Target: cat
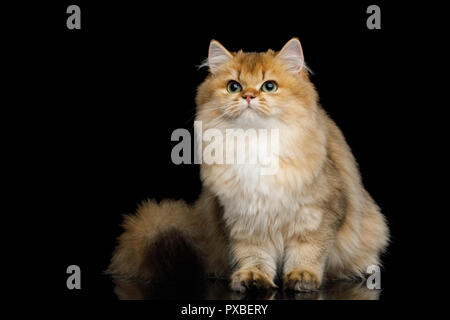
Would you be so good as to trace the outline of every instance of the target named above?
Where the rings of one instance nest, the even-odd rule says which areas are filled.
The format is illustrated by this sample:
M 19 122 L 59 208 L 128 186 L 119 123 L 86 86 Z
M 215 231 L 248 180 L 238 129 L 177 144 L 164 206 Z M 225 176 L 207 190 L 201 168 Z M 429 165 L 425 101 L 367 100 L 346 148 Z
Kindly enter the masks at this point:
M 169 270 L 169 259 L 184 261 L 182 256 L 201 266 L 205 273 L 220 278 L 230 279 L 231 290 L 244 292 L 254 289 L 275 289 L 280 283 L 285 290 L 304 292 L 319 290 L 326 279 L 347 279 L 364 277 L 369 265 L 381 265 L 380 255 L 385 251 L 389 241 L 389 231 L 386 220 L 379 208 L 363 186 L 355 159 L 340 130 L 319 104 L 317 91 L 309 78 L 309 70 L 306 66 L 300 41 L 294 37 L 277 52 L 270 50 L 262 53 L 230 52 L 217 41 L 211 40 L 206 64 L 209 68 L 209 75 L 198 88 L 196 99 L 197 109 L 196 118 L 203 126 L 201 134 L 212 127 L 222 132 L 230 128 L 278 129 L 279 135 L 276 154 L 277 169 L 274 174 L 262 174 L 262 164 L 237 164 L 201 163 L 202 192 L 198 200 L 191 206 L 182 201 L 165 200 L 159 203 L 149 200 L 140 205 L 135 215 L 126 216 L 123 224 L 125 231 L 120 237 L 107 272 L 117 277 L 149 280 L 156 279 Z M 203 144 L 201 152 L 208 146 Z

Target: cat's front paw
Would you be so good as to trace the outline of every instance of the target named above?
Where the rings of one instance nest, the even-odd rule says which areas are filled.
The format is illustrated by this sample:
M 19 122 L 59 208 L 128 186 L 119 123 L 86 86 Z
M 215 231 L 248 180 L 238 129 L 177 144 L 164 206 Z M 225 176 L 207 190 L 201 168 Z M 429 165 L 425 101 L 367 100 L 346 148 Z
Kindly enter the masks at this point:
M 260 270 L 256 268 L 238 269 L 231 277 L 231 282 L 230 286 L 232 290 L 237 291 L 242 293 L 251 290 L 270 290 L 277 287 L 269 276 Z
M 314 273 L 301 269 L 295 269 L 284 276 L 283 282 L 283 286 L 285 290 L 293 290 L 299 292 L 307 292 L 314 291 L 318 290 L 321 284 L 321 278 Z

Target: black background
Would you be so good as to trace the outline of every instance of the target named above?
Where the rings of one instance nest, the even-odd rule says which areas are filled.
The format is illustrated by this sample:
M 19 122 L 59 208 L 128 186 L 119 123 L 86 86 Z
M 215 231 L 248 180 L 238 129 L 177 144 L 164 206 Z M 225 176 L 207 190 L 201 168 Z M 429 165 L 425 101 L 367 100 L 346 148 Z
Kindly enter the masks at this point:
M 16 43 L 24 46 L 20 58 L 27 75 L 21 81 L 31 86 L 17 97 L 18 101 L 35 100 L 24 109 L 33 128 L 27 135 L 27 155 L 22 160 L 31 180 L 22 190 L 22 196 L 39 195 L 34 217 L 39 225 L 39 250 L 30 250 L 41 261 L 48 275 L 42 279 L 51 296 L 69 298 L 113 299 L 112 282 L 102 272 L 107 266 L 121 228 L 122 215 L 133 212 L 139 202 L 145 199 L 182 198 L 190 202 L 195 200 L 201 189 L 198 165 L 173 165 L 170 158 L 171 149 L 176 143 L 170 140 L 171 132 L 179 127 L 192 130 L 195 108 L 194 100 L 196 88 L 207 74 L 207 70 L 196 68 L 206 57 L 210 39 L 217 39 L 231 51 L 264 51 L 270 48 L 278 50 L 293 36 L 299 37 L 307 63 L 314 73 L 312 80 L 317 87 L 322 105 L 342 130 L 360 166 L 364 184 L 386 215 L 391 229 L 392 241 L 384 261 L 382 279 L 383 299 L 393 299 L 404 293 L 406 280 L 404 274 L 412 240 L 408 219 L 419 213 L 417 207 L 405 208 L 405 203 L 413 196 L 406 191 L 409 175 L 407 170 L 410 154 L 405 123 L 413 105 L 405 105 L 402 95 L 409 89 L 400 87 L 408 57 L 403 54 L 411 33 L 402 22 L 405 11 L 380 1 L 298 3 L 279 1 L 268 3 L 233 2 L 165 4 L 95 1 L 60 1 L 37 8 L 44 13 L 30 22 L 34 26 L 27 30 L 27 40 L 15 38 Z M 80 265 L 82 272 L 82 291 L 66 289 L 66 267 L 72 264 Z M 382 12 L 382 30 L 366 29 L 366 7 L 378 3 Z M 68 30 L 66 9 L 71 3 L 81 6 L 81 30 Z

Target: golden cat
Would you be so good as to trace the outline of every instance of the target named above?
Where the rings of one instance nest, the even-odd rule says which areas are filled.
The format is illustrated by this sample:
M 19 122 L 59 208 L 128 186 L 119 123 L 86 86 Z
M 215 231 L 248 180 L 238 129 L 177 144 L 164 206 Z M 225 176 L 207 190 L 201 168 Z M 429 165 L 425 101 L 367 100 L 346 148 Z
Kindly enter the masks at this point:
M 124 229 L 107 272 L 115 276 L 126 278 L 149 279 L 156 278 L 158 263 L 155 253 L 159 250 L 163 257 L 166 243 L 177 234 L 178 239 L 203 261 L 208 274 L 218 277 L 229 277 L 232 290 L 243 292 L 252 288 L 275 288 L 278 275 L 284 288 L 299 291 L 310 291 L 319 289 L 325 278 L 351 278 L 363 276 L 369 265 L 380 265 L 379 256 L 387 246 L 389 234 L 385 218 L 362 184 L 356 162 L 340 130 L 318 103 L 318 97 L 314 85 L 310 82 L 299 39 L 293 38 L 279 52 L 269 51 L 262 53 L 229 52 L 217 41 L 211 41 L 207 63 L 210 73 L 197 90 L 197 121 L 202 121 L 203 132 L 213 127 L 223 132 L 230 128 L 278 129 L 279 135 L 276 155 L 278 168 L 275 174 L 264 175 L 260 164 L 234 164 L 202 163 L 201 168 L 202 192 L 196 203 L 190 206 L 182 201 L 166 200 L 158 204 L 150 200 L 142 204 L 135 215 L 125 216 Z M 209 145 L 204 142 L 203 150 Z

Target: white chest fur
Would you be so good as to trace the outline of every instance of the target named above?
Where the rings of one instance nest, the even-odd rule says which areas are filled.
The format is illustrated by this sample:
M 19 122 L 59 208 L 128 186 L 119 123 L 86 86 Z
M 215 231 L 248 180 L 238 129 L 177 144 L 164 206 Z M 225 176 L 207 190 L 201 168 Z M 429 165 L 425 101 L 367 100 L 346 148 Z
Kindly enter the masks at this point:
M 294 139 L 288 139 L 289 132 L 281 134 L 278 140 L 257 139 L 240 151 L 244 163 L 218 164 L 203 167 L 202 174 L 205 183 L 219 199 L 224 208 L 224 218 L 229 227 L 232 234 L 246 234 L 250 236 L 258 234 L 264 236 L 278 234 L 282 232 L 287 236 L 302 231 L 317 228 L 321 221 L 322 215 L 318 210 L 314 209 L 312 197 L 305 191 L 304 184 L 311 179 L 313 172 L 309 168 L 296 161 L 294 165 L 281 163 L 280 157 L 293 159 L 292 148 L 289 144 Z M 264 162 L 249 162 L 252 153 L 257 153 L 262 151 L 265 156 Z M 222 145 L 225 154 L 227 149 L 226 145 Z M 270 141 L 271 145 L 267 147 L 267 141 Z M 299 155 L 297 150 L 295 157 Z M 255 146 L 259 150 L 254 150 Z
M 224 207 L 224 219 L 232 225 L 232 232 L 245 232 L 251 235 L 256 233 L 261 235 L 268 234 L 275 234 L 283 231 L 289 236 L 295 233 L 315 229 L 319 226 L 322 216 L 321 212 L 314 208 L 310 203 L 311 199 L 302 195 L 301 190 L 290 189 L 280 184 L 277 176 L 270 176 L 260 175 L 260 168 L 257 166 L 232 166 L 227 169 L 230 175 L 234 175 L 239 182 L 225 192 L 219 195 L 219 199 Z M 301 180 L 296 186 L 301 188 Z

